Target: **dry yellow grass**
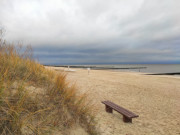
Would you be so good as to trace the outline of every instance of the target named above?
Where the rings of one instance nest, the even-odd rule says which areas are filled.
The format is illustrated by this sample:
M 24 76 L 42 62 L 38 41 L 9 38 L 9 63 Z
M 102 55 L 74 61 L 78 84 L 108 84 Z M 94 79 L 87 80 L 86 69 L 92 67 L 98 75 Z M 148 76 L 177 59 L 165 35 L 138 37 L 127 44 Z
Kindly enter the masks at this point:
M 0 134 L 11 134 L 15 135 L 28 134 L 53 134 L 53 130 L 54 131 L 64 134 L 67 132 L 63 132 L 73 126 L 73 124 L 78 123 L 90 134 L 97 134 L 95 126 L 94 115 L 91 110 L 94 109 L 86 103 L 86 95 L 77 95 L 77 90 L 75 85 L 69 85 L 66 80 L 66 75 L 62 73 L 56 74 L 54 71 L 45 69 L 43 66 L 37 63 L 32 60 L 32 49 L 28 46 L 23 53 L 21 47 L 16 47 L 12 45 L 7 44 L 1 38 L 0 43 Z M 30 88 L 35 87 L 34 91 Z M 38 91 L 39 88 L 42 91 Z

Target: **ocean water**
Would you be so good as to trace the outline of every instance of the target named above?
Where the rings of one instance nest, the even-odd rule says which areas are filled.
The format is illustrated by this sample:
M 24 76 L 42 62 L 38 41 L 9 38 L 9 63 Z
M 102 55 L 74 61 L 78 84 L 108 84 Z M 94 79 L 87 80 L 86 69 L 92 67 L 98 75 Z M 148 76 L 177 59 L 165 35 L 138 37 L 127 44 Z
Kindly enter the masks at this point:
M 132 64 L 134 65 L 114 65 L 116 68 L 116 66 L 121 68 L 125 67 L 123 68 L 140 67 L 145 67 L 147 68 L 139 69 L 120 69 L 118 70 L 127 71 L 141 72 L 148 73 L 169 73 L 180 72 L 180 64 L 148 64 L 136 65 Z
M 113 70 L 125 71 L 139 72 L 148 73 L 172 73 L 179 72 L 180 74 L 180 64 L 124 64 L 126 65 L 122 64 L 117 64 L 119 65 L 85 65 L 85 67 L 89 67 L 87 66 L 92 67 L 105 68 L 116 68 Z M 145 67 L 147 68 L 135 69 L 117 69 L 120 68 L 138 68 L 141 67 Z M 112 70 L 114 69 L 110 69 Z

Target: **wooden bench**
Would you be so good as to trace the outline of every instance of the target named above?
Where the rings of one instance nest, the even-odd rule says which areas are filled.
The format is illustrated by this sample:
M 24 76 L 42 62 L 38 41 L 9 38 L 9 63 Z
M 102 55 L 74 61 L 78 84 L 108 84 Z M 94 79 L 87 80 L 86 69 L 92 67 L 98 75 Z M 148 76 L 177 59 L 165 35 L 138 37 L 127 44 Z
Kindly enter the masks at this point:
M 112 111 L 114 110 L 122 114 L 123 116 L 123 121 L 126 122 L 131 122 L 132 124 L 132 118 L 139 117 L 139 116 L 122 107 L 119 106 L 110 101 L 102 101 L 103 105 L 104 103 L 106 107 L 105 110 L 106 108 L 106 112 L 110 113 L 114 112 Z

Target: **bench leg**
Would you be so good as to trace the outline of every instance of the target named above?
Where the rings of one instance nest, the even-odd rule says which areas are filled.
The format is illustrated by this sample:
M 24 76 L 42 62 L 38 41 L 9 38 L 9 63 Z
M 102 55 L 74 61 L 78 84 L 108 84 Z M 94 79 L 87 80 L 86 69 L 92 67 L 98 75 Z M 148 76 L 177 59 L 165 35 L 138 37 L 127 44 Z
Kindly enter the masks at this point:
M 132 123 L 132 118 L 129 118 L 125 116 L 123 116 L 123 121 L 127 123 L 127 122 Z
M 110 107 L 106 105 L 106 112 L 111 113 L 113 112 L 113 109 Z

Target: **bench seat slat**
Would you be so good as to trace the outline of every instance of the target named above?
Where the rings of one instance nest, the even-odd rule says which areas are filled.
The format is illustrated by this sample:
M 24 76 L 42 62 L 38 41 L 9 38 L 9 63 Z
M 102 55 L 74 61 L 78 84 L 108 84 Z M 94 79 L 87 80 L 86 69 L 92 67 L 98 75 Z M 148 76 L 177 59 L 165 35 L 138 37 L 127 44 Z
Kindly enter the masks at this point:
M 122 113 L 128 116 L 128 117 L 132 117 L 136 115 L 128 111 L 121 107 L 115 105 L 111 105 L 112 108 L 120 113 Z
M 110 106 L 112 108 L 120 113 L 125 115 L 130 118 L 135 117 L 135 114 L 132 113 L 125 109 L 114 104 L 108 103 L 106 101 L 106 105 Z
M 109 101 L 103 101 L 102 103 L 106 105 L 107 105 L 115 110 L 123 115 L 127 116 L 129 118 L 134 118 L 139 116 L 135 114 L 122 107 L 119 106 Z
M 133 113 L 129 111 L 124 108 L 121 107 L 114 104 L 111 104 L 111 105 L 113 108 L 114 109 L 120 113 L 126 114 L 128 117 L 133 118 L 131 117 L 135 117 L 137 116 Z

